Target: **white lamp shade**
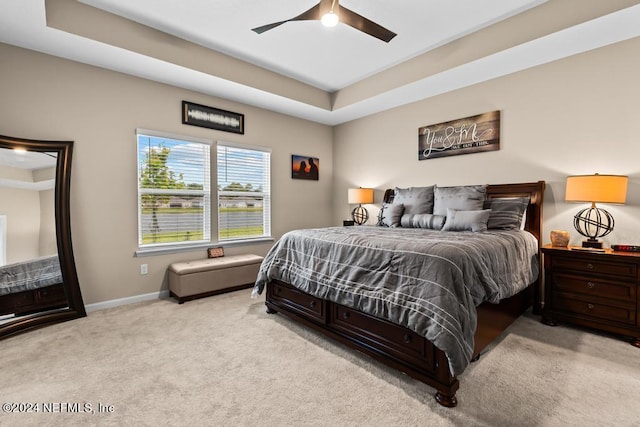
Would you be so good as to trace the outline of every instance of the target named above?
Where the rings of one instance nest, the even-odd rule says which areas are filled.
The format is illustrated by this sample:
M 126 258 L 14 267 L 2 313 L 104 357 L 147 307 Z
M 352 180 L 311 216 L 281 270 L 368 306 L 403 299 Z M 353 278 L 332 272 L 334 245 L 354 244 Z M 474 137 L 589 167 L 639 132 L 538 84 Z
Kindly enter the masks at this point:
M 348 190 L 348 204 L 368 204 L 373 203 L 374 197 L 374 192 L 372 188 L 353 188 Z
M 609 203 L 624 204 L 626 200 L 628 177 L 617 175 L 596 175 L 586 175 L 570 176 L 567 178 L 566 187 L 565 201 L 572 202 Z

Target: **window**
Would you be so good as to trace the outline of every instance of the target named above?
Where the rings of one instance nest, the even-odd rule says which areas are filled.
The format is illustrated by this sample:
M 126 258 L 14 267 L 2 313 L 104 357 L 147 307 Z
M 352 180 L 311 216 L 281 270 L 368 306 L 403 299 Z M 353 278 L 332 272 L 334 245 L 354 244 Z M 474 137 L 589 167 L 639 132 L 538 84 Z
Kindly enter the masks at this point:
M 140 248 L 188 245 L 196 243 L 210 242 L 211 205 L 210 192 L 210 141 L 166 134 L 159 132 L 137 129 L 138 159 L 138 244 Z
M 222 242 L 226 241 L 262 238 L 271 237 L 270 210 L 270 150 L 265 148 L 247 146 L 218 141 L 217 152 L 218 220 L 218 240 Z

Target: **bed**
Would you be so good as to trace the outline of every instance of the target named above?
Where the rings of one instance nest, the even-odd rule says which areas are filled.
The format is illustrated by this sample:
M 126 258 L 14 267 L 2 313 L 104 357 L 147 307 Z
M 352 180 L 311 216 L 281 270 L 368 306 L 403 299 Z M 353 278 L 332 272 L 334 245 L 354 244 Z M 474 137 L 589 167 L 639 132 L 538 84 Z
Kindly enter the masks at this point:
M 7 265 L 0 267 L 0 315 L 6 315 L 10 314 L 21 315 L 29 314 L 35 311 L 40 311 L 44 308 L 51 309 L 67 306 L 67 302 L 64 290 L 59 260 L 57 254 L 38 258 L 27 261 Z
M 321 332 L 435 388 L 435 401 L 449 408 L 457 404 L 458 377 L 474 359 L 518 317 L 532 305 L 535 313 L 539 312 L 540 247 L 542 204 L 545 182 L 540 182 L 481 186 L 395 188 L 385 191 L 382 216 L 379 226 L 341 227 L 293 231 L 285 234 L 272 248 L 263 261 L 253 292 L 255 297 L 266 289 L 267 313 L 280 313 Z M 516 204 L 521 211 L 505 213 Z M 429 194 L 433 198 L 423 204 Z

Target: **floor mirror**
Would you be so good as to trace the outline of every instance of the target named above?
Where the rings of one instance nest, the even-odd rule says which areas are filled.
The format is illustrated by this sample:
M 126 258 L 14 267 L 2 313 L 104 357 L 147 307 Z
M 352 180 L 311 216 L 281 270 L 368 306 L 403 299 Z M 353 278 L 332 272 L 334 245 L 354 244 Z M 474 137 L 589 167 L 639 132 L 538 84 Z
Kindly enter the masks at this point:
M 64 321 L 86 316 L 76 270 L 71 239 L 70 216 L 70 179 L 73 145 L 72 141 L 49 141 L 24 139 L 0 135 L 0 340 L 22 332 Z

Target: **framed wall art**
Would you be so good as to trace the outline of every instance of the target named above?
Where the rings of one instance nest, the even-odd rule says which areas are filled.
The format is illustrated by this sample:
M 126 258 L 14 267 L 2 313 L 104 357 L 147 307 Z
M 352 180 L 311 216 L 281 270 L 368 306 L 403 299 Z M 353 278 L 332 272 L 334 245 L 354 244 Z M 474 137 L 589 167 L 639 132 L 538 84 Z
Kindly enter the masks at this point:
M 213 258 L 224 257 L 224 248 L 222 247 L 212 247 L 207 249 L 207 254 L 208 258 Z
M 498 150 L 500 146 L 500 110 L 428 126 L 420 127 L 418 131 L 418 159 L 423 160 L 456 155 Z
M 315 157 L 304 156 L 298 155 L 292 155 L 291 170 L 292 175 L 292 179 L 319 180 L 319 159 Z
M 244 134 L 244 115 L 242 114 L 219 109 L 189 102 L 182 100 L 182 123 L 185 124 L 241 134 Z

